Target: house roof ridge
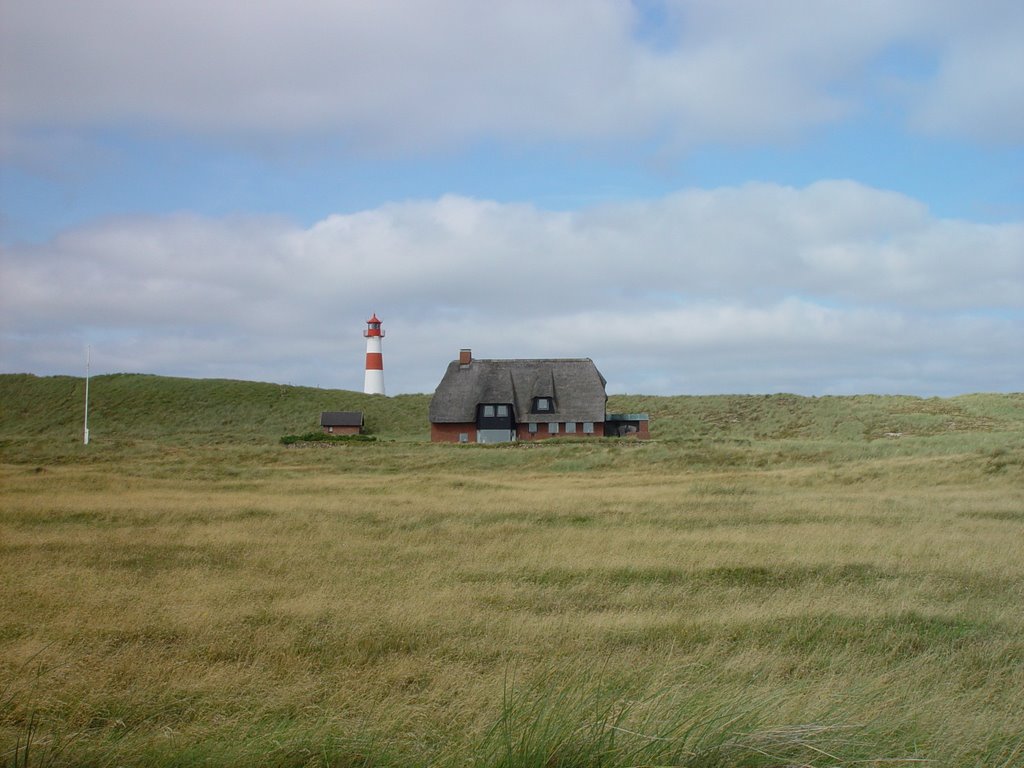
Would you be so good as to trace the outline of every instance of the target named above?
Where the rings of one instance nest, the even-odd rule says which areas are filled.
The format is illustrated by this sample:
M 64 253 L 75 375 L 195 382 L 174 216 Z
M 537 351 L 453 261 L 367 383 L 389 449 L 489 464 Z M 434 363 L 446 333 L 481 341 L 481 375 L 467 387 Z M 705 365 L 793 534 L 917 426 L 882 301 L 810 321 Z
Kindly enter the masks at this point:
M 592 358 L 586 357 L 582 358 L 473 358 L 473 363 L 482 362 L 593 362 Z

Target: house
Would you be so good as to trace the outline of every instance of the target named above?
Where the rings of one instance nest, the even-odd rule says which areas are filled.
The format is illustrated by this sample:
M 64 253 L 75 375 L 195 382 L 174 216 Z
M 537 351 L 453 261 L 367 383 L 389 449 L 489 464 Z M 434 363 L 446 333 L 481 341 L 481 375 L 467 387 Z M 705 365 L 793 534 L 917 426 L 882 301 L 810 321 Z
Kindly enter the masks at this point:
M 324 433 L 339 435 L 353 435 L 360 434 L 363 429 L 363 414 L 359 412 L 322 412 L 320 416 L 320 425 Z
M 431 440 L 437 442 L 490 443 L 517 440 L 532 440 L 560 436 L 599 437 L 606 434 L 606 381 L 590 358 L 574 359 L 479 360 L 473 358 L 470 350 L 464 348 L 457 359 L 450 363 L 430 403 Z M 646 434 L 646 414 L 632 414 L 643 417 L 645 429 L 637 435 Z M 612 424 L 617 431 L 623 425 Z

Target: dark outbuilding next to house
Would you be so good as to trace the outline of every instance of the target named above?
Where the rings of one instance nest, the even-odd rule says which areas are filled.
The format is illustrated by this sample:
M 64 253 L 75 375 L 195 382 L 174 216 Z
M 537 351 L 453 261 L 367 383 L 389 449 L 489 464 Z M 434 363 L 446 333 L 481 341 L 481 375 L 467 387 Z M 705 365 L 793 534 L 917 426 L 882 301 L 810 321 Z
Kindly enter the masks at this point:
M 626 437 L 630 436 L 645 440 L 650 438 L 649 429 L 649 418 L 647 413 L 611 413 L 607 415 L 604 428 L 606 436 Z

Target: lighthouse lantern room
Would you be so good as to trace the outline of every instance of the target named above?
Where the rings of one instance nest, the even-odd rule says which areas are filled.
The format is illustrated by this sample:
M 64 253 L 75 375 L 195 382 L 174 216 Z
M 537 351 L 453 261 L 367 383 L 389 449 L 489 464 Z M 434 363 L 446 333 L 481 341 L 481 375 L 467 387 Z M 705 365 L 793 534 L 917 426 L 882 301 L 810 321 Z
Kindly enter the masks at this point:
M 367 329 L 362 333 L 366 339 L 366 353 L 364 387 L 364 394 L 385 394 L 383 373 L 382 340 L 385 334 L 381 327 L 381 321 L 374 313 L 367 322 Z

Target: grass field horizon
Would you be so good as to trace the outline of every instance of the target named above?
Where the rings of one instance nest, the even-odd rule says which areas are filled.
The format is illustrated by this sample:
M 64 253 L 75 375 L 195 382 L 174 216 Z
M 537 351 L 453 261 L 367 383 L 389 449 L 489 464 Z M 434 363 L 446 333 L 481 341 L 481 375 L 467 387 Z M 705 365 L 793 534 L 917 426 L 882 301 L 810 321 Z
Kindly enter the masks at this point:
M 650 412 L 652 441 L 584 440 L 510 446 L 429 444 L 426 395 L 381 396 L 271 384 L 119 374 L 92 379 L 89 446 L 82 446 L 82 378 L 0 375 L 0 614 L 0 765 L 539 766 L 1018 766 L 1024 764 L 1024 564 L 1024 394 L 977 394 L 958 397 L 745 395 L 659 397 L 612 395 L 608 410 Z M 324 447 L 285 447 L 279 437 L 313 430 L 321 410 L 362 410 L 376 442 Z

